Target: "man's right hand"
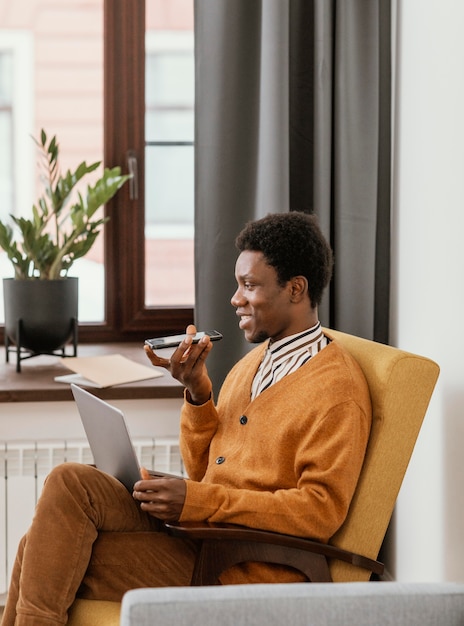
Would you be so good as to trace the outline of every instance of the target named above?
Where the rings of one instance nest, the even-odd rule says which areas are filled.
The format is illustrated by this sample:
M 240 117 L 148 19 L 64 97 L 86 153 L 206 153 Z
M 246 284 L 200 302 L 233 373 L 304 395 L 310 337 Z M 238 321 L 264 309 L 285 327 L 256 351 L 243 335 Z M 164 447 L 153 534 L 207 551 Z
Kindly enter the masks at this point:
M 189 325 L 186 330 L 187 336 L 173 353 L 169 359 L 160 357 L 147 345 L 143 346 L 149 359 L 154 366 L 162 367 L 170 372 L 173 377 L 186 387 L 190 395 L 191 403 L 199 405 L 205 403 L 211 396 L 212 388 L 212 384 L 208 374 L 205 362 L 208 355 L 212 347 L 212 343 L 210 339 L 207 335 L 201 338 L 197 344 L 192 344 L 192 338 L 197 332 L 194 325 Z

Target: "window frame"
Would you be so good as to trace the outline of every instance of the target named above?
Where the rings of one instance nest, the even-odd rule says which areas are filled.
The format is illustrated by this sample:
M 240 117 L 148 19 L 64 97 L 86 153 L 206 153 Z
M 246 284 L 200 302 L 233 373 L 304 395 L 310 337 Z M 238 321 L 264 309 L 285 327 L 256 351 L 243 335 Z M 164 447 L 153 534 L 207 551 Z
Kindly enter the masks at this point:
M 105 298 L 105 320 L 101 322 L 80 322 L 78 331 L 79 343 L 139 341 L 149 337 L 183 332 L 186 326 L 193 322 L 194 312 L 193 307 L 181 306 L 145 306 L 145 191 L 144 187 L 145 167 L 145 0 L 103 0 L 104 92 L 103 130 L 104 136 L 103 162 L 105 167 L 121 166 L 123 172 L 128 172 L 128 156 L 131 150 L 136 157 L 138 197 L 132 198 L 129 184 L 125 185 L 105 207 L 105 214 L 110 217 L 104 228 Z M 0 341 L 4 342 L 4 325 L 0 327 Z
M 106 281 L 105 298 L 106 320 L 98 324 L 87 323 L 79 324 L 79 340 L 84 342 L 140 340 L 150 336 L 182 332 L 188 324 L 193 322 L 193 307 L 166 306 L 146 307 L 145 302 L 145 183 L 145 0 L 104 0 L 104 167 L 121 165 L 124 171 L 128 171 L 128 154 L 135 155 L 137 162 L 137 198 L 131 198 L 131 185 L 125 185 L 104 209 L 110 219 L 105 226 L 105 271 Z

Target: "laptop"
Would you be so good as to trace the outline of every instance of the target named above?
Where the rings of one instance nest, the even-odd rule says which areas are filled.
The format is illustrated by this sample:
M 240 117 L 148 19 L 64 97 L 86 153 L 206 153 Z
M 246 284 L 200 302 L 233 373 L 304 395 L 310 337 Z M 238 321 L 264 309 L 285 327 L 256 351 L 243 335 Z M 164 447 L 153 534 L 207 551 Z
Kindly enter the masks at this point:
M 140 480 L 140 465 L 134 449 L 122 411 L 75 384 L 71 384 L 71 388 L 86 434 L 93 456 L 96 467 L 101 470 L 115 477 L 132 493 L 134 483 Z M 183 478 L 175 475 L 152 470 L 148 470 L 152 477 L 170 477 Z

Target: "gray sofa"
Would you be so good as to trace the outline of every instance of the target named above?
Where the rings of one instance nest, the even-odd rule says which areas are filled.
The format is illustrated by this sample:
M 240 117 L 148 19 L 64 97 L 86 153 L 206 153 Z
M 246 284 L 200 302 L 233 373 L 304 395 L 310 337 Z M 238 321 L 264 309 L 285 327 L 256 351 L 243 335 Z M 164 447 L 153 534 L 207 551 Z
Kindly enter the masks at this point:
M 452 583 L 418 583 L 370 582 L 366 583 L 239 585 L 234 586 L 139 589 L 128 592 L 123 599 L 121 617 L 121 626 L 150 626 L 157 624 L 164 626 L 369 626 L 464 626 L 464 585 Z

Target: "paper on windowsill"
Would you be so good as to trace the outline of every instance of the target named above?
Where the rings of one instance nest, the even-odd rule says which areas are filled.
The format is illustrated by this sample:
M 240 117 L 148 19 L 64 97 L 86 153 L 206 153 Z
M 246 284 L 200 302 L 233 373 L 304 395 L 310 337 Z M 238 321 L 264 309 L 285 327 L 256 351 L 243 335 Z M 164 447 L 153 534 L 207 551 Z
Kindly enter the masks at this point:
M 66 383 L 73 383 L 91 387 L 102 388 L 135 382 L 159 377 L 164 374 L 160 371 L 133 361 L 119 354 L 105 355 L 91 357 L 69 357 L 60 359 L 60 363 L 75 373 L 56 377 L 54 381 Z

